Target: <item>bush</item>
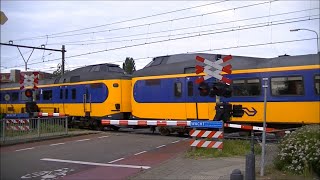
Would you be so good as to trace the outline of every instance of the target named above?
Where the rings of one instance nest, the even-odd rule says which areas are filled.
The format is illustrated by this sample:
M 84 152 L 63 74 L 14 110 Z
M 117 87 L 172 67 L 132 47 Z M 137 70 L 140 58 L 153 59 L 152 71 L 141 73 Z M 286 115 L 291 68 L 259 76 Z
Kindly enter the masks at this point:
M 292 133 L 286 135 L 279 146 L 280 150 L 274 162 L 277 169 L 299 175 L 303 175 L 308 176 L 315 172 L 319 177 L 320 175 L 320 130 L 320 125 L 309 125 L 298 129 Z

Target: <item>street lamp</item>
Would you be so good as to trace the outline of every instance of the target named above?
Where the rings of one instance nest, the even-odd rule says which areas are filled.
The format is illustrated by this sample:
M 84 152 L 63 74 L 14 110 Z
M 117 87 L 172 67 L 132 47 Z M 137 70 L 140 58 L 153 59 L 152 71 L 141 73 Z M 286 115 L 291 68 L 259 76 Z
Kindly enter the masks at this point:
M 313 32 L 316 34 L 317 40 L 317 54 L 319 51 L 319 40 L 318 33 L 316 31 L 308 29 L 291 29 L 290 32 L 293 32 L 303 30 Z

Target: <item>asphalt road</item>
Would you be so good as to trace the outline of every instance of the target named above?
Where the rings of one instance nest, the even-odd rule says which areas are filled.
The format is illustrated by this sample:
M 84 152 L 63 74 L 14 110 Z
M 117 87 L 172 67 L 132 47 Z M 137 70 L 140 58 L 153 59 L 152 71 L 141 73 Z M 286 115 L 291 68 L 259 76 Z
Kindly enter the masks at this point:
M 40 142 L 16 145 L 7 147 L 1 147 L 1 169 L 0 176 L 2 180 L 21 179 L 43 179 L 43 180 L 60 178 L 67 179 L 126 179 L 127 177 L 153 167 L 162 162 L 173 157 L 189 147 L 185 137 L 152 135 L 141 131 L 137 133 L 119 132 L 104 132 L 96 134 L 44 141 Z

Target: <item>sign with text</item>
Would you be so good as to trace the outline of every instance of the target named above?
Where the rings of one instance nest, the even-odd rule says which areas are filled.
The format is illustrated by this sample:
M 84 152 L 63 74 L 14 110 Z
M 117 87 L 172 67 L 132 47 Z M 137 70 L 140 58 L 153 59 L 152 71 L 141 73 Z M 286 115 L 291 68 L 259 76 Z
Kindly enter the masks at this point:
M 222 128 L 224 123 L 222 122 L 224 121 L 203 121 L 193 120 L 195 121 L 191 121 L 190 126 L 190 127 L 195 128 Z

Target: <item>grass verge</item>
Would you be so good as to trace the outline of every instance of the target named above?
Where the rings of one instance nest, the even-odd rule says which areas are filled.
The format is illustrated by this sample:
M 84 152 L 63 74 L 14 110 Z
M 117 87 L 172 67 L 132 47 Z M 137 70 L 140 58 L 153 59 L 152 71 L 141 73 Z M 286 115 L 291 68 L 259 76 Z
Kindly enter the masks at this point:
M 204 158 L 223 157 L 242 156 L 244 156 L 250 152 L 251 150 L 250 142 L 249 141 L 237 140 L 224 140 L 223 143 L 223 150 L 214 149 L 202 148 L 197 148 L 194 150 L 188 150 L 186 154 L 186 157 L 191 158 Z M 254 148 L 255 150 L 255 154 L 261 154 L 261 146 L 256 144 L 255 144 Z

